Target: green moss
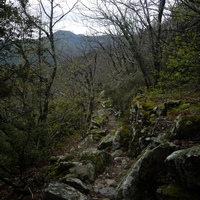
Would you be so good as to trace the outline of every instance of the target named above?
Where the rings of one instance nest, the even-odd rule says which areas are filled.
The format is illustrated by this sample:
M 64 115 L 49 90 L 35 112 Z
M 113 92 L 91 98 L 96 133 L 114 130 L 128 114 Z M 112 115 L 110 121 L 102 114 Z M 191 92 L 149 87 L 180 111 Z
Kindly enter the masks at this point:
M 159 188 L 158 190 L 158 194 L 159 198 L 157 199 L 168 200 L 179 200 L 179 199 L 183 200 L 187 200 L 196 199 L 194 195 L 186 190 L 180 186 L 174 183 L 172 183 L 168 185 L 165 185 Z
M 89 132 L 94 136 L 95 135 L 99 135 L 101 137 L 102 136 L 104 136 L 108 133 L 107 132 L 106 130 L 98 129 L 93 129 Z
M 134 103 L 140 100 L 146 96 L 144 95 L 139 95 L 135 97 L 132 101 Z
M 122 128 L 121 126 L 120 133 L 120 141 L 119 139 L 120 144 L 124 147 L 127 147 L 128 149 L 131 139 L 132 141 L 132 138 L 130 128 L 129 126 L 123 126 Z
M 58 158 L 57 156 L 51 156 L 49 160 L 50 162 L 50 164 L 55 164 L 57 162 Z
M 181 110 L 185 110 L 189 108 L 190 108 L 191 104 L 189 103 L 183 103 L 180 107 L 179 109 Z
M 94 164 L 95 168 L 95 171 L 98 173 L 102 173 L 105 169 L 106 163 L 96 155 L 94 154 L 90 156 L 90 161 Z
M 56 177 L 56 172 L 54 171 L 50 172 L 45 178 L 45 182 L 49 182 Z
M 140 97 L 140 100 L 139 102 L 137 98 L 136 97 L 133 101 L 133 106 L 136 108 L 140 108 L 140 110 L 139 110 L 143 117 L 143 122 L 145 123 L 147 120 L 148 122 L 152 114 L 153 109 L 155 108 L 156 104 L 155 102 L 146 98 L 141 99 L 143 97 Z
M 169 105 L 168 112 L 169 115 L 178 114 L 184 113 L 186 109 L 187 109 L 191 106 L 190 105 L 189 103 L 184 104 L 186 103 L 180 103 L 179 105 L 177 100 L 177 106 L 171 107 Z
M 187 116 L 182 116 L 179 122 L 177 129 L 176 137 L 181 138 L 189 138 L 194 137 L 198 135 L 200 131 L 200 116 L 198 115 L 185 115 Z
M 149 121 L 152 127 L 153 126 L 157 123 L 156 122 L 155 118 L 150 116 Z
M 143 110 L 150 111 L 155 107 L 155 102 L 154 102 L 150 100 L 144 102 L 140 102 L 140 106 L 141 105 Z
M 97 133 L 96 133 L 94 134 L 93 135 L 93 140 L 98 141 L 101 139 L 101 135 Z
M 193 110 L 193 112 L 200 112 L 200 102 L 195 103 L 191 104 L 191 110 Z
M 69 173 L 69 171 L 68 170 L 76 165 L 72 162 L 63 162 L 59 163 L 56 167 L 55 165 L 54 170 L 56 175 L 62 175 L 60 174 L 64 175 Z
M 114 130 L 109 134 L 113 136 L 114 136 L 116 132 L 116 130 Z
M 104 102 L 105 108 L 111 108 L 113 103 L 111 99 L 108 99 L 108 100 Z
M 143 109 L 139 111 L 141 112 L 143 116 L 143 120 L 147 120 L 149 117 L 149 111 Z
M 88 152 L 81 155 L 81 159 L 90 161 L 91 163 L 92 161 L 92 165 L 93 163 L 95 167 L 95 171 L 98 175 L 99 174 L 103 173 L 106 167 L 112 162 L 111 158 L 108 153 L 107 153 L 103 151 L 98 151 L 100 152 L 94 152 L 96 153 L 91 152 L 91 153 Z
M 97 125 L 101 126 L 107 123 L 108 119 L 109 118 L 105 115 L 100 115 L 102 116 L 94 116 L 92 120 L 92 124 L 93 123 Z

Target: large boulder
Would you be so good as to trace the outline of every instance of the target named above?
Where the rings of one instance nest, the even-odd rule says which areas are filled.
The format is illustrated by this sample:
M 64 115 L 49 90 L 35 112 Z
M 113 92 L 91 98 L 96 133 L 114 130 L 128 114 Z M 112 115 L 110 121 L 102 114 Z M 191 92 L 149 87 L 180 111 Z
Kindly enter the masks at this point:
M 58 182 L 54 182 L 56 183 L 51 183 L 45 191 L 45 200 L 90 200 L 90 197 L 89 197 L 72 187 L 66 184 Z
M 152 149 L 148 148 L 144 151 L 140 158 L 134 163 L 132 167 L 122 181 L 118 186 L 115 192 L 114 197 L 115 200 L 131 200 L 150 199 L 156 192 L 157 183 L 158 175 L 164 171 L 166 170 L 164 163 L 164 161 L 169 154 L 173 151 L 175 147 L 172 145 L 167 143 L 165 144 L 161 144 L 158 146 Z
M 183 186 L 190 189 L 197 189 L 197 191 L 200 187 L 200 146 L 193 146 L 193 147 L 181 150 L 176 151 L 174 152 L 166 158 L 166 162 L 172 175 L 177 180 L 182 183 Z
M 184 116 L 178 116 L 175 122 L 175 124 L 171 132 L 171 138 L 174 139 L 193 139 L 200 138 L 200 116 L 198 115 L 186 115 Z

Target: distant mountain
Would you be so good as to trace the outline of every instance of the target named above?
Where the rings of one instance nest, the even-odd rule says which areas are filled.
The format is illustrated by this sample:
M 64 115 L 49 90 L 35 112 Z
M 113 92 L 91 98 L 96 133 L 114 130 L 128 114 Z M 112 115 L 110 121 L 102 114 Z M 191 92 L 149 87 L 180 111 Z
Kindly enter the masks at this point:
M 57 57 L 59 61 L 61 61 L 75 57 L 80 56 L 83 54 L 87 53 L 94 49 L 96 50 L 101 48 L 100 44 L 99 43 L 106 45 L 111 44 L 111 37 L 105 35 L 99 36 L 86 36 L 82 34 L 77 35 L 72 32 L 68 31 L 60 30 L 54 33 L 54 38 Z M 9 63 L 7 64 L 16 63 L 20 63 L 22 59 L 20 55 L 18 55 L 16 48 L 11 46 L 11 47 L 13 54 L 6 58 L 1 58 L 0 56 L 0 64 L 4 64 Z M 30 46 L 34 49 L 38 48 L 37 47 L 36 44 L 37 40 L 27 40 L 26 46 Z M 34 50 L 30 55 L 29 58 L 31 58 L 31 62 L 36 62 L 34 61 L 38 58 Z M 49 40 L 47 38 L 43 38 L 45 46 L 48 49 L 50 46 Z M 48 55 L 47 54 L 43 56 L 45 57 L 51 62 L 52 58 Z M 6 56 L 6 50 L 2 50 L 4 51 Z M 2 41 L 1 42 L 3 45 Z
M 60 30 L 54 33 L 54 39 L 56 47 L 56 49 L 60 58 L 63 57 L 72 57 L 79 56 L 85 52 L 88 52 L 92 50 L 93 49 L 97 49 L 101 48 L 99 44 L 100 43 L 106 45 L 107 45 L 111 42 L 111 38 L 108 36 L 103 35 L 101 36 L 86 36 L 82 34 L 79 34 L 77 35 L 69 31 Z

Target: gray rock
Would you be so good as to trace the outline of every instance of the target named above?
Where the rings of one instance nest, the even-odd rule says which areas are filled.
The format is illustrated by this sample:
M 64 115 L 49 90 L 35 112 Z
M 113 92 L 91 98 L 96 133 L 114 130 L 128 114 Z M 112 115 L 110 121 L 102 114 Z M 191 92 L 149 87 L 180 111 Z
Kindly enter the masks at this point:
M 121 132 L 120 128 L 114 133 L 116 134 L 109 133 L 111 134 L 109 134 L 105 137 L 104 137 L 98 146 L 98 149 L 101 150 L 106 148 L 110 146 L 112 146 L 112 150 L 115 150 L 120 148 L 121 146 L 120 142 L 121 136 Z
M 63 183 L 55 182 L 56 183 L 51 183 L 45 191 L 45 200 L 90 200 L 90 197 L 87 196 L 83 194 L 74 188 L 68 185 Z
M 158 106 L 155 107 L 152 111 L 153 115 L 155 112 L 156 116 L 166 116 L 167 112 L 167 104 L 165 103 L 163 104 L 162 104 Z
M 98 146 L 98 149 L 101 150 L 106 148 L 110 146 L 112 146 L 113 141 L 114 137 L 114 135 L 110 134 L 109 134 L 105 137 L 104 137 Z
M 115 190 L 114 187 L 109 186 L 105 186 L 101 188 L 98 192 L 103 195 L 108 196 L 112 196 L 113 195 Z
M 172 176 L 180 182 L 181 182 L 183 186 L 191 189 L 195 189 L 196 187 L 197 191 L 200 187 L 200 175 L 199 171 L 200 167 L 200 146 L 196 146 L 182 150 L 179 150 L 174 152 L 166 158 L 166 163 L 168 166 L 171 172 Z
M 85 194 L 88 194 L 89 193 L 89 189 L 80 179 L 76 178 L 63 178 L 60 180 L 63 184 L 64 183 L 72 187 Z
M 69 170 L 70 172 L 75 174 L 82 180 L 87 180 L 91 182 L 95 181 L 94 180 L 95 174 L 95 166 L 91 163 L 85 164 L 79 163 L 79 164 Z
M 123 153 L 124 152 L 120 149 L 116 150 L 110 155 L 114 158 L 117 157 L 120 157 Z
M 113 141 L 112 149 L 115 150 L 119 149 L 121 146 L 120 142 L 121 138 L 121 129 L 119 129 L 121 128 L 117 129 L 117 131 L 116 131 L 114 136 Z
M 167 111 L 171 110 L 173 108 L 178 107 L 181 103 L 181 101 L 179 100 L 173 100 L 166 102 L 156 107 L 154 107 L 154 110 L 153 108 L 152 113 L 154 113 L 158 116 L 165 116 L 167 115 Z
M 93 187 L 93 191 L 97 193 L 101 193 L 99 194 L 109 197 L 107 196 L 111 197 L 113 194 L 115 190 L 113 189 L 115 188 L 117 184 L 115 180 L 111 179 L 107 179 L 109 178 L 105 179 L 98 179 L 96 180 L 94 185 Z
M 118 186 L 113 197 L 114 197 L 115 200 L 132 200 L 149 199 L 152 193 L 153 188 L 155 185 L 159 173 L 166 169 L 164 163 L 165 158 L 175 149 L 172 146 L 167 143 L 167 144 L 160 145 L 151 150 L 152 149 L 146 149 L 143 153 L 141 157 L 134 163 L 132 167 L 122 181 Z
M 105 181 L 107 185 L 112 186 L 116 186 L 117 184 L 117 182 L 113 179 L 106 179 Z

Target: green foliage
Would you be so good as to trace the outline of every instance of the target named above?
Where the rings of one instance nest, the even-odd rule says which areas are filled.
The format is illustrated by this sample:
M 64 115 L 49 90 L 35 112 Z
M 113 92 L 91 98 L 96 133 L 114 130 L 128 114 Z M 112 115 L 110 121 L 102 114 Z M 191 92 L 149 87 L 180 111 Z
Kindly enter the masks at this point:
M 166 71 L 162 71 L 161 74 L 161 78 L 159 84 L 160 88 L 177 88 L 181 89 L 183 86 L 188 85 L 195 85 L 199 84 L 200 80 L 199 76 L 200 70 L 200 34 L 196 32 L 192 31 L 187 31 L 186 33 L 179 35 L 175 36 L 170 44 L 165 50 L 165 54 L 166 56 L 164 60 L 163 60 L 166 64 Z
M 198 9 L 194 3 L 195 2 L 179 2 L 177 6 L 173 8 L 171 18 L 172 21 L 175 21 L 174 27 L 177 31 L 170 40 L 170 42 L 163 50 L 163 64 L 167 68 L 160 72 L 160 80 L 159 84 L 160 88 L 165 89 L 171 89 L 175 88 L 180 91 L 184 86 L 194 85 L 192 86 L 198 85 L 200 81 L 199 77 L 200 67 L 200 36 L 199 29 L 200 25 L 199 20 L 199 14 Z

